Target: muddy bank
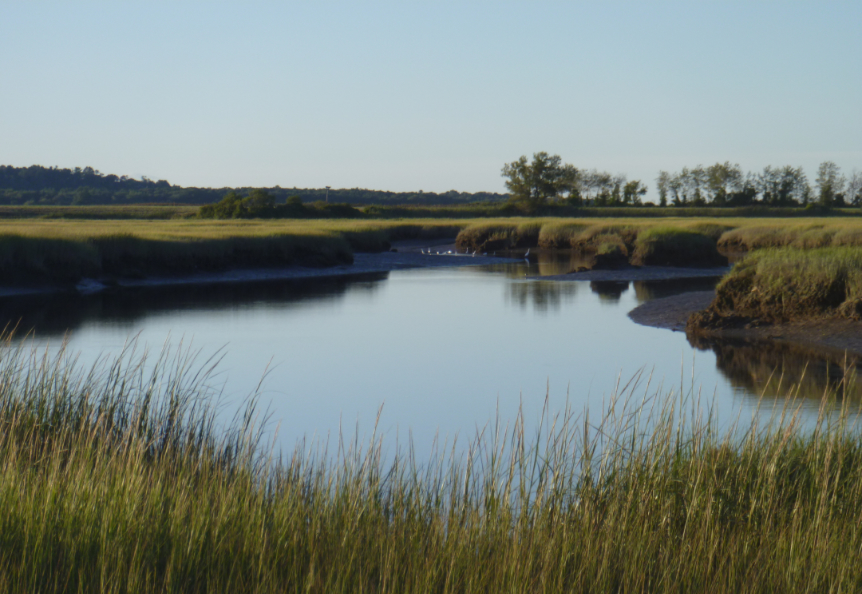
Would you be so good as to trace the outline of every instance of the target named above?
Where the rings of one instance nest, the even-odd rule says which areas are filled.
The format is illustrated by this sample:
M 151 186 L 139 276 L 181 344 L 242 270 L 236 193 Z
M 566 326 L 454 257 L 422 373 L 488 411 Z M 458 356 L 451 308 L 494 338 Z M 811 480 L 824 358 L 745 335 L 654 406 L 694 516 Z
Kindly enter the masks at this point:
M 724 340 L 775 341 L 816 348 L 852 353 L 862 355 L 862 321 L 832 318 L 819 319 L 737 328 L 722 328 L 711 331 L 709 335 L 688 333 L 690 342 L 695 346 L 708 344 Z M 638 324 L 684 332 L 691 315 L 705 310 L 714 301 L 715 291 L 699 291 L 648 301 L 629 312 L 629 317 Z
M 590 270 L 565 274 L 536 277 L 542 280 L 577 281 L 640 281 L 669 280 L 693 278 L 719 278 L 729 271 L 730 267 L 689 268 L 663 266 L 635 266 L 614 270 Z
M 696 292 L 689 292 L 678 295 L 650 300 L 633 309 L 628 315 L 636 323 L 647 326 L 669 329 L 675 331 L 684 331 L 689 317 L 694 313 L 702 310 L 709 306 L 715 296 L 715 291 L 698 291 Z

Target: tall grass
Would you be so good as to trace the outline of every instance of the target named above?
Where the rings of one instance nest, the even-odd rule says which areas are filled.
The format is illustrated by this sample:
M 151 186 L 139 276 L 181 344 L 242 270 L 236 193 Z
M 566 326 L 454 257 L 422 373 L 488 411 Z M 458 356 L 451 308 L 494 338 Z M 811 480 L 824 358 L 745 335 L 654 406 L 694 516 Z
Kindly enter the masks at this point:
M 377 252 L 389 249 L 391 241 L 410 238 L 454 237 L 460 228 L 448 220 L 408 224 L 398 222 L 350 221 L 201 221 L 194 220 L 146 221 L 117 220 L 113 221 L 33 221 L 0 222 L 0 273 L 7 282 L 51 281 L 56 282 L 74 281 L 86 276 L 136 276 L 154 274 L 179 274 L 235 268 L 299 265 L 324 266 L 353 262 L 353 251 Z
M 803 431 L 795 400 L 776 409 L 771 422 L 719 429 L 710 409 L 694 395 L 667 393 L 637 381 L 619 388 L 600 415 L 545 412 L 537 434 L 528 434 L 524 416 L 484 428 L 464 447 L 440 446 L 430 460 L 418 463 L 411 450 L 389 451 L 374 435 L 365 443 L 341 440 L 329 450 L 302 444 L 282 458 L 266 447 L 254 400 L 225 427 L 219 427 L 210 361 L 198 366 L 187 353 L 165 353 L 151 363 L 129 352 L 89 370 L 78 370 L 63 351 L 56 356 L 7 343 L 0 354 L 0 587 L 7 591 L 210 592 L 311 592 L 618 591 L 691 592 L 852 591 L 862 582 L 858 553 L 862 544 L 862 441 L 847 398 L 836 411 L 833 396 L 825 395 L 816 428 Z
M 484 252 L 529 247 L 568 248 L 595 253 L 600 245 L 614 235 L 630 255 L 636 250 L 639 235 L 656 228 L 673 229 L 704 237 L 726 250 L 749 250 L 778 246 L 810 247 L 862 245 L 862 221 L 854 218 L 818 219 L 738 219 L 646 218 L 608 219 L 510 218 L 492 219 L 326 220 L 234 220 L 225 221 L 180 219 L 164 220 L 51 220 L 27 219 L 0 221 L 0 275 L 15 281 L 25 277 L 63 280 L 90 274 L 149 274 L 155 272 L 191 272 L 199 269 L 212 270 L 236 267 L 300 264 L 322 265 L 349 262 L 353 251 L 378 251 L 389 249 L 391 243 L 403 239 L 447 239 L 457 237 L 458 247 Z
M 718 285 L 716 299 L 707 312 L 722 318 L 752 318 L 769 322 L 837 315 L 856 318 L 862 317 L 862 247 L 829 247 L 816 249 L 778 248 L 758 250 L 748 255 L 729 272 Z M 708 314 L 704 321 L 708 323 L 711 318 Z
M 632 255 L 632 263 L 639 265 L 699 266 L 719 266 L 727 264 L 727 259 L 718 253 L 715 242 L 710 236 L 683 228 L 657 226 L 649 228 L 638 233 L 635 243 L 635 249 Z

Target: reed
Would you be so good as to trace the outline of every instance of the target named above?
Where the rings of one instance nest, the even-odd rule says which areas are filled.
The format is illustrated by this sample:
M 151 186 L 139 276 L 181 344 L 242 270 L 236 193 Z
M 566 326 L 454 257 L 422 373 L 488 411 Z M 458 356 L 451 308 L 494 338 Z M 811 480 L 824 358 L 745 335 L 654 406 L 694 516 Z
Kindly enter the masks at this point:
M 695 393 L 669 393 L 638 377 L 612 394 L 600 415 L 545 411 L 537 433 L 528 434 L 523 416 L 488 426 L 462 447 L 440 446 L 427 462 L 417 462 L 410 449 L 386 453 L 383 442 L 372 435 L 366 443 L 342 439 L 330 449 L 304 444 L 282 457 L 265 446 L 262 414 L 253 397 L 228 425 L 219 426 L 213 360 L 198 364 L 188 351 L 164 352 L 149 362 L 131 349 L 90 369 L 79 370 L 63 350 L 54 355 L 7 341 L 0 352 L 0 580 L 5 591 L 212 592 L 311 592 L 618 591 L 691 592 L 853 591 L 862 579 L 858 551 L 862 545 L 862 443 L 851 399 L 825 393 L 815 428 L 804 430 L 793 391 L 774 409 L 754 415 L 750 424 L 719 428 L 712 411 Z

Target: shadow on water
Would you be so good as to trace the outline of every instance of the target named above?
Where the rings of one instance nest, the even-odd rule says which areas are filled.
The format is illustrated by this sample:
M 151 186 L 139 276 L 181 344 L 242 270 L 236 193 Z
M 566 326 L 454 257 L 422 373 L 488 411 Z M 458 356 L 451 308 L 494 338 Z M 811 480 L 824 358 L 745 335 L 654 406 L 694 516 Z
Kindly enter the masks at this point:
M 792 391 L 800 397 L 818 403 L 827 392 L 837 393 L 862 403 L 862 387 L 857 381 L 856 369 L 862 357 L 835 350 L 816 349 L 796 344 L 772 341 L 751 341 L 739 339 L 720 339 L 700 337 L 689 337 L 689 343 L 697 350 L 715 352 L 717 369 L 725 376 L 733 387 L 738 388 L 749 398 L 763 397 L 769 399 L 786 397 Z
M 349 292 L 375 292 L 380 286 L 380 282 L 388 279 L 388 272 L 343 277 L 261 282 L 118 289 L 91 295 L 72 293 L 3 298 L 0 302 L 0 325 L 17 326 L 18 335 L 32 330 L 40 337 L 60 336 L 89 322 L 123 327 L 149 316 L 180 312 L 209 311 L 250 308 L 262 304 L 272 308 L 297 306 L 309 301 L 324 303 L 340 300 Z

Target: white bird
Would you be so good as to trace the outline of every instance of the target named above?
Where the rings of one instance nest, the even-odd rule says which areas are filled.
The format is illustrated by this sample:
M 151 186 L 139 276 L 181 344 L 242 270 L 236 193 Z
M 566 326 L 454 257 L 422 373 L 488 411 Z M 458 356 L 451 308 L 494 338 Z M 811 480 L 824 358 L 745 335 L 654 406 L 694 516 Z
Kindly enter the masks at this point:
M 529 247 L 527 251 L 525 254 L 524 258 L 527 263 L 529 263 L 529 259 L 528 258 L 530 251 Z

